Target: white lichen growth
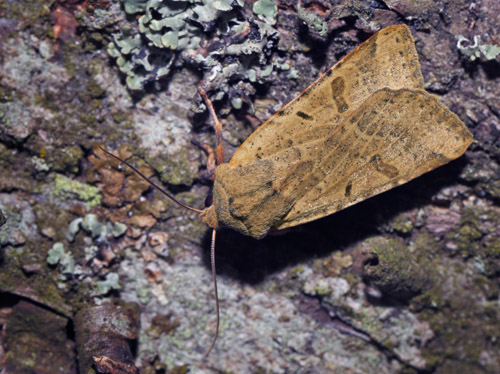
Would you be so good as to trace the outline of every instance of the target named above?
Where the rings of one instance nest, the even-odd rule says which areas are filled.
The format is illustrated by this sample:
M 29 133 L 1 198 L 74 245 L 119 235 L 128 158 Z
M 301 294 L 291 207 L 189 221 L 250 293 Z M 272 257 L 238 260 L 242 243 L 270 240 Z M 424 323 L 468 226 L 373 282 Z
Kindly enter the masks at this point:
M 500 46 L 492 44 L 483 44 L 480 36 L 476 35 L 473 39 L 473 43 L 468 39 L 461 35 L 456 36 L 457 42 L 457 47 L 461 53 L 469 57 L 473 61 L 483 56 L 488 60 L 492 60 L 496 58 L 500 53 Z
M 108 273 L 105 278 L 105 280 L 96 282 L 96 289 L 95 291 L 97 295 L 103 295 L 108 293 L 109 291 L 114 290 L 120 289 L 119 280 L 119 275 L 116 273 Z
M 80 230 L 81 223 L 83 222 L 83 218 L 77 218 L 71 222 L 68 228 L 68 230 L 66 234 L 66 238 L 69 242 L 73 242 L 76 236 Z
M 65 252 L 63 243 L 57 242 L 52 247 L 48 252 L 47 263 L 51 265 L 56 265 L 60 260 L 64 254 Z
M 275 18 L 277 13 L 277 5 L 275 0 L 257 0 L 253 5 L 253 12 L 272 25 L 275 24 L 276 20 Z

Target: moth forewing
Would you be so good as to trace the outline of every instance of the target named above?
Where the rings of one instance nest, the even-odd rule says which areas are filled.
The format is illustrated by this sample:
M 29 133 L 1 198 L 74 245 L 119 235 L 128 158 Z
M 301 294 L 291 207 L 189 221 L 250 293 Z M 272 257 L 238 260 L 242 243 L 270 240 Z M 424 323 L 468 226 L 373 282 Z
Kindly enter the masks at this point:
M 463 123 L 444 105 L 435 97 L 422 90 L 397 90 L 383 89 L 371 96 L 342 126 L 341 135 L 333 148 L 326 146 L 330 139 L 326 139 L 322 148 L 326 154 L 314 166 L 310 173 L 321 175 L 315 178 L 305 177 L 306 181 L 312 179 L 320 181 L 314 184 L 305 182 L 294 192 L 297 198 L 293 207 L 274 228 L 280 229 L 293 226 L 325 216 L 409 181 L 462 155 L 474 139 Z
M 236 151 L 229 162 L 231 166 L 241 165 L 260 158 L 270 157 L 276 152 L 310 139 L 311 134 L 328 134 L 334 125 L 339 124 L 354 111 L 373 93 L 383 88 L 399 89 L 404 88 L 423 88 L 424 84 L 412 35 L 406 25 L 395 25 L 379 31 L 341 60 L 307 88 L 304 92 L 286 105 L 256 130 Z M 328 128 L 324 127 L 328 123 Z

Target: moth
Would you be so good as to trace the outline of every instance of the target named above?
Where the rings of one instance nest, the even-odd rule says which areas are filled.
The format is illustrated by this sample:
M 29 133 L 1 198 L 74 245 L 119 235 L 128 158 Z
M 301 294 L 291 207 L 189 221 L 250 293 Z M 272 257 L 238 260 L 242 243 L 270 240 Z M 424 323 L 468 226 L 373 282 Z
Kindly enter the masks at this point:
M 202 221 L 212 228 L 211 261 L 217 312 L 216 333 L 207 354 L 211 351 L 217 338 L 219 323 L 219 310 L 214 255 L 216 230 L 222 226 L 229 227 L 255 238 L 263 238 L 269 231 L 288 228 L 321 218 L 407 182 L 462 155 L 473 141 L 473 137 L 463 122 L 433 95 L 426 92 L 413 37 L 407 25 L 395 25 L 379 31 L 327 71 L 296 98 L 286 105 L 258 128 L 235 152 L 229 162 L 225 163 L 222 139 L 222 126 L 207 95 L 201 86 L 199 90 L 215 122 L 217 164 L 213 189 L 213 204 L 204 210 L 188 207 L 144 176 L 153 186 L 181 205 L 199 213 Z M 120 159 L 138 173 L 132 165 Z

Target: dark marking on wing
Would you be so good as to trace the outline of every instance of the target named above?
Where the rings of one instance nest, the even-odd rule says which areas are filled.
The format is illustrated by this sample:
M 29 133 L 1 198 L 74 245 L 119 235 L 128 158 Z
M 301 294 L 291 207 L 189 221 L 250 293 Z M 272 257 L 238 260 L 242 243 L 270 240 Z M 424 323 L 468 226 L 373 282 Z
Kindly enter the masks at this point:
M 298 111 L 297 110 L 296 115 L 303 119 L 308 120 L 313 120 L 314 118 L 306 113 L 302 111 Z
M 331 82 L 332 96 L 335 103 L 337 107 L 338 113 L 342 113 L 348 110 L 350 108 L 349 107 L 344 97 L 345 83 L 344 79 L 340 77 L 337 77 Z
M 385 175 L 389 178 L 394 178 L 398 176 L 399 174 L 399 170 L 394 166 L 387 163 L 383 162 L 380 155 L 376 154 L 370 159 L 370 163 L 374 166 L 375 170 Z
M 352 182 L 350 182 L 346 185 L 345 190 L 345 197 L 350 197 L 352 189 Z

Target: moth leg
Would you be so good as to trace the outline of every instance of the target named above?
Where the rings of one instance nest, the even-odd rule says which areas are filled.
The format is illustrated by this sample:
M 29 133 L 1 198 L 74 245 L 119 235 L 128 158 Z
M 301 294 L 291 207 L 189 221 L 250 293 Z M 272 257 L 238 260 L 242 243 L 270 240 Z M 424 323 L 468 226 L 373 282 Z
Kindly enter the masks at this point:
M 190 142 L 203 150 L 206 153 L 207 157 L 206 170 L 202 170 L 199 174 L 199 178 L 204 182 L 210 181 L 214 182 L 215 178 L 216 160 L 215 156 L 215 152 L 213 148 L 208 145 L 201 142 L 197 139 L 193 138 Z
M 214 125 L 216 136 L 216 151 L 215 149 L 216 157 L 216 164 L 219 165 L 225 162 L 224 157 L 224 146 L 222 138 L 222 125 L 217 116 L 214 109 L 211 101 L 208 97 L 206 92 L 203 88 L 201 82 L 198 86 L 198 90 L 208 108 L 211 115 L 214 121 Z

